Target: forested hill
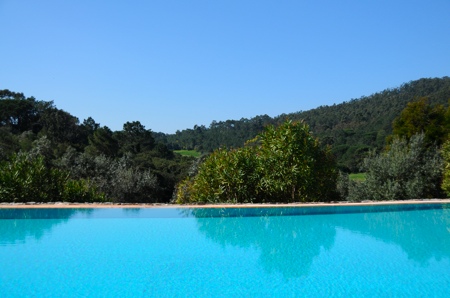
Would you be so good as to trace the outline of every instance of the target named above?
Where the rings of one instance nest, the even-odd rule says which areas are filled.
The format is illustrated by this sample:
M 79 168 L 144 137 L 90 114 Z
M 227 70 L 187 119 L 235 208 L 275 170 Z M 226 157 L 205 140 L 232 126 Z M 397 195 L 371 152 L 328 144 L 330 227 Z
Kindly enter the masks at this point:
M 293 120 L 303 120 L 308 123 L 313 134 L 319 138 L 322 144 L 331 145 L 341 170 L 357 172 L 360 160 L 372 148 L 382 148 L 388 135 L 392 133 L 392 122 L 411 101 L 425 97 L 429 99 L 429 103 L 447 106 L 450 98 L 450 77 L 415 80 L 394 89 L 387 90 L 368 96 L 331 106 L 324 106 L 307 111 L 281 115 L 273 118 L 266 115 L 252 118 L 219 122 L 213 121 L 209 127 L 199 126 L 169 135 L 153 132 L 138 121 L 125 122 L 121 131 L 112 131 L 106 126 L 102 126 L 90 117 L 82 122 L 71 114 L 56 107 L 53 102 L 43 101 L 7 90 L 0 90 L 0 202 L 25 202 L 31 198 L 36 201 L 85 201 L 106 200 L 120 202 L 167 202 L 171 200 L 176 185 L 187 176 L 196 158 L 174 154 L 173 149 L 196 149 L 206 153 L 220 147 L 242 147 L 246 141 L 252 139 L 268 125 L 286 123 L 286 118 Z
M 171 149 L 196 149 L 204 152 L 208 152 L 222 146 L 229 147 L 242 147 L 246 140 L 252 138 L 262 131 L 267 124 L 277 124 L 288 118 L 294 120 L 303 120 L 307 122 L 315 136 L 319 137 L 323 144 L 330 144 L 342 169 L 346 169 L 357 172 L 359 160 L 370 148 L 380 148 L 384 146 L 386 136 L 392 132 L 392 122 L 406 106 L 410 102 L 421 97 L 428 97 L 431 104 L 442 104 L 447 106 L 450 98 L 450 77 L 441 78 L 424 78 L 404 84 L 397 88 L 389 89 L 367 96 L 330 106 L 322 106 L 312 110 L 285 114 L 273 118 L 266 115 L 254 117 L 250 119 L 230 120 L 217 122 L 213 121 L 209 127 L 201 126 L 196 126 L 192 129 L 183 130 L 171 135 L 155 134 L 156 139 L 166 143 Z
M 308 111 L 290 114 L 286 116 L 293 119 L 302 119 L 306 121 L 315 135 L 324 143 L 332 145 L 333 152 L 337 155 L 340 164 L 349 167 L 351 171 L 357 171 L 358 164 L 361 156 L 371 148 L 382 148 L 387 135 L 391 134 L 393 121 L 407 105 L 407 103 L 422 97 L 428 97 L 431 104 L 442 104 L 447 106 L 450 99 L 450 77 L 430 79 L 421 79 L 404 84 L 397 88 L 385 90 L 366 97 L 351 100 L 337 105 L 321 107 Z

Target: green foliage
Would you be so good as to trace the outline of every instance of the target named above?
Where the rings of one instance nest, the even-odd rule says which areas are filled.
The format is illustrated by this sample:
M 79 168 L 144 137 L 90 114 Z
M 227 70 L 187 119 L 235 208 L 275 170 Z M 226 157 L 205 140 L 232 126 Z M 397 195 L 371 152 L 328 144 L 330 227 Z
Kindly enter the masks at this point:
M 33 125 L 35 125 L 38 119 L 36 102 L 33 97 L 27 98 L 22 93 L 18 93 L 12 92 L 8 90 L 0 90 L 0 127 L 5 126 L 11 129 L 11 131 L 19 133 L 29 130 L 33 129 Z
M 79 119 L 66 112 L 62 110 L 54 108 L 49 108 L 44 111 L 41 115 L 39 122 L 42 126 L 41 135 L 45 135 L 52 141 L 56 143 L 77 144 L 78 140 L 79 126 Z
M 348 198 L 353 201 L 366 200 L 395 200 L 416 199 L 428 197 L 435 197 L 443 195 L 439 192 L 442 164 L 442 160 L 436 147 L 427 147 L 424 134 L 415 135 L 408 141 L 403 138 L 398 138 L 394 139 L 389 149 L 381 154 L 377 154 L 373 151 L 364 161 L 363 168 L 366 172 L 366 180 L 355 183 L 350 183 Z
M 254 200 L 257 177 L 256 172 L 256 158 L 252 148 L 243 148 L 234 150 L 220 149 L 211 154 L 200 167 L 193 186 L 193 190 L 189 199 L 190 202 L 207 202 L 211 203 L 226 202 L 230 202 L 234 203 L 241 202 L 251 202 Z M 187 181 L 183 187 L 187 187 Z M 183 198 L 178 202 L 184 202 Z M 184 197 L 179 194 L 179 198 Z
M 55 169 L 50 169 L 45 166 L 44 157 L 39 157 L 29 160 L 25 154 L 14 154 L 9 162 L 5 161 L 0 164 L 0 201 L 5 202 L 16 202 L 39 201 L 46 202 L 60 200 L 66 179 L 68 175 Z
M 67 172 L 59 170 L 55 168 L 49 168 L 46 164 L 43 156 L 27 156 L 26 154 L 20 153 L 12 156 L 11 160 L 0 162 L 0 202 L 25 202 L 34 201 L 43 202 L 66 201 L 81 201 L 86 202 L 99 201 L 103 201 L 103 195 L 97 192 L 95 188 L 91 187 L 87 181 L 81 180 L 70 180 Z
M 115 133 L 115 138 L 118 140 L 121 151 L 123 154 L 127 153 L 136 154 L 147 151 L 152 150 L 155 144 L 155 141 L 152 134 L 151 130 L 147 130 L 139 121 L 135 121 L 131 122 L 126 122 L 123 126 L 123 130 Z
M 212 153 L 199 167 L 197 175 L 186 179 L 178 186 L 177 203 L 198 202 L 216 203 L 221 202 L 239 203 L 252 202 L 281 202 L 331 200 L 335 187 L 337 173 L 334 166 L 334 158 L 328 149 L 321 149 L 318 142 L 309 132 L 309 127 L 302 122 L 296 123 L 287 121 L 277 128 L 270 126 L 254 140 L 249 141 L 245 147 L 233 150 L 219 149 Z
M 119 147 L 118 141 L 113 137 L 113 132 L 109 128 L 105 126 L 106 127 L 96 128 L 88 138 L 89 142 L 89 146 L 84 150 L 92 155 L 98 155 L 102 154 L 110 157 L 114 157 L 118 155 Z
M 89 154 L 79 154 L 73 149 L 68 149 L 58 164 L 59 168 L 64 169 L 70 172 L 70 177 L 76 180 L 89 180 L 89 184 L 100 192 L 105 194 L 105 198 L 110 201 L 123 202 L 158 202 L 160 199 L 155 195 L 159 189 L 156 176 L 149 170 L 140 170 L 132 165 L 132 161 L 130 156 L 126 155 L 119 159 L 110 158 L 104 155 L 93 156 Z
M 83 179 L 75 180 L 70 179 L 66 182 L 62 196 L 62 200 L 66 202 L 101 202 L 106 201 L 106 197 L 104 193 L 100 193 L 95 186 L 88 180 Z
M 259 137 L 260 146 L 257 154 L 259 170 L 262 174 L 259 185 L 265 195 L 267 200 L 280 199 L 282 201 L 307 201 L 330 200 L 330 189 L 335 189 L 336 174 L 334 158 L 328 148 L 321 149 L 317 140 L 311 134 L 309 130 L 309 126 L 303 123 L 294 123 L 290 121 L 286 121 L 276 129 L 274 126 L 269 126 Z
M 253 138 L 263 131 L 265 126 L 275 123 L 274 119 L 265 114 L 261 116 L 257 116 L 251 119 L 243 118 L 239 120 L 213 121 L 209 127 L 195 125 L 193 129 L 186 129 L 181 131 L 177 131 L 175 135 L 156 135 L 157 139 L 164 143 L 170 148 L 176 150 L 194 150 L 204 152 L 210 152 L 222 147 L 231 148 L 235 148 L 244 146 L 246 140 Z
M 385 145 L 386 136 L 390 135 L 392 131 L 392 122 L 397 117 L 410 101 L 415 98 L 428 97 L 430 104 L 439 104 L 447 106 L 450 95 L 450 77 L 441 78 L 426 78 L 406 83 L 397 88 L 387 89 L 377 93 L 330 106 L 322 106 L 314 109 L 287 114 L 272 118 L 266 115 L 257 116 L 250 119 L 243 118 L 239 120 L 213 121 L 209 127 L 200 126 L 180 131 L 172 135 L 157 135 L 158 140 L 165 143 L 171 149 L 192 149 L 196 148 L 203 152 L 211 152 L 219 147 L 233 148 L 242 147 L 246 140 L 254 138 L 268 125 L 278 125 L 288 118 L 294 121 L 304 120 L 309 126 L 314 135 L 320 139 L 323 145 L 332 145 L 333 152 L 336 156 L 339 168 L 347 172 L 357 172 L 361 161 L 366 157 L 367 153 L 373 149 L 382 150 Z
M 174 154 L 172 150 L 187 149 L 199 152 L 211 152 L 218 148 L 239 148 L 244 146 L 246 140 L 255 138 L 268 125 L 280 125 L 287 118 L 297 121 L 304 120 L 309 126 L 314 135 L 321 139 L 321 150 L 328 151 L 327 145 L 332 146 L 332 152 L 336 157 L 339 169 L 348 173 L 358 171 L 360 163 L 374 148 L 379 153 L 385 145 L 385 139 L 392 131 L 391 123 L 412 99 L 426 96 L 430 107 L 437 105 L 447 106 L 447 102 L 450 97 L 450 77 L 429 79 L 421 79 L 365 97 L 334 105 L 279 116 L 274 118 L 264 115 L 249 119 L 214 121 L 207 127 L 200 125 L 170 135 L 149 131 L 138 121 L 125 123 L 122 131 L 111 131 L 89 117 L 80 124 L 77 118 L 55 107 L 52 101 L 41 101 L 7 90 L 0 90 L 0 160 L 10 164 L 13 153 L 24 152 L 30 161 L 42 155 L 45 169 L 71 173 L 67 181 L 75 181 L 71 188 L 82 197 L 84 187 L 104 192 L 107 200 L 126 201 L 167 202 L 172 198 L 175 185 L 186 177 L 191 164 L 198 167 L 203 159 Z M 235 149 L 231 155 L 220 156 L 229 167 L 234 165 L 244 176 L 255 175 L 259 179 L 246 178 L 244 193 L 251 193 L 242 197 L 242 201 L 259 201 L 278 200 L 273 194 L 277 192 L 282 200 L 292 200 L 292 185 L 302 172 L 293 167 L 280 170 L 283 175 L 291 174 L 286 181 L 280 181 L 275 173 L 270 171 L 269 165 L 276 168 L 278 159 L 294 148 L 285 148 L 287 152 L 279 151 L 280 156 L 263 154 L 261 138 L 257 142 L 246 146 L 249 151 L 261 149 L 256 159 L 242 160 L 248 153 Z M 438 124 L 424 130 L 427 140 L 441 144 L 442 130 L 447 131 L 450 117 L 450 109 L 445 112 L 445 123 L 441 126 L 442 109 L 434 113 L 425 113 L 429 122 Z M 294 193 L 300 193 L 302 188 L 312 189 L 309 180 L 303 180 L 301 186 L 296 186 Z M 219 190 L 227 200 L 232 200 L 233 194 L 223 185 L 224 190 Z M 230 179 L 231 185 L 243 188 L 241 178 Z M 195 183 L 192 175 L 185 182 L 190 188 Z M 67 151 L 72 151 L 73 163 L 68 163 Z M 223 172 L 214 179 L 229 179 Z M 245 163 L 251 164 L 254 169 L 247 169 Z M 126 158 L 126 165 L 118 166 Z M 125 181 L 122 188 L 117 181 Z M 356 183 L 349 180 L 349 187 Z M 317 159 L 328 157 L 328 153 Z M 311 169 L 302 173 L 307 175 Z
M 408 103 L 406 107 L 397 118 L 393 121 L 393 135 L 400 137 L 411 138 L 414 134 L 424 133 L 426 143 L 431 144 L 436 143 L 437 145 L 441 145 L 447 137 L 450 126 L 450 118 L 446 117 L 449 112 L 447 112 L 443 105 L 437 105 L 433 106 L 429 104 L 428 98 L 423 97 L 415 101 Z
M 447 196 L 450 196 L 450 140 L 447 140 L 443 145 L 441 151 L 442 156 L 444 161 L 443 178 L 442 185 L 442 189 L 446 192 Z
M 13 153 L 23 152 L 30 161 L 42 156 L 45 169 L 68 173 L 65 190 L 60 192 L 57 200 L 86 201 L 96 193 L 101 193 L 103 197 L 96 197 L 95 201 L 104 199 L 125 202 L 168 202 L 172 197 L 175 186 L 186 174 L 193 159 L 174 154 L 165 144 L 155 142 L 152 131 L 147 129 L 138 121 L 125 123 L 122 131 L 113 132 L 108 128 L 97 123 L 90 117 L 80 124 L 77 118 L 64 111 L 57 109 L 52 102 L 36 101 L 33 97 L 27 98 L 21 93 L 15 93 L 8 90 L 0 90 L 0 161 L 11 162 Z
M 0 161 L 5 159 L 9 156 L 13 154 L 15 152 L 20 148 L 19 145 L 18 137 L 12 133 L 11 133 L 9 128 L 5 127 L 0 127 Z
M 336 185 L 336 189 L 337 193 L 341 199 L 347 199 L 349 190 L 349 186 L 351 182 L 350 177 L 349 179 L 349 174 L 341 171 L 339 171 Z

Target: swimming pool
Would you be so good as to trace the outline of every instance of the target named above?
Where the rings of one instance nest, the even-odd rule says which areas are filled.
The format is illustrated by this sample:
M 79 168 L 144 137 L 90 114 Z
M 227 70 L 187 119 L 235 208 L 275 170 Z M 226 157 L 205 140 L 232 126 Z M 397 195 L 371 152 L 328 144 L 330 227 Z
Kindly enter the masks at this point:
M 108 297 L 247 296 L 308 296 L 313 297 L 346 296 L 424 296 L 447 297 L 450 290 L 450 204 L 423 204 L 419 205 L 352 206 L 332 207 L 237 208 L 61 209 L 0 209 L 0 297 Z

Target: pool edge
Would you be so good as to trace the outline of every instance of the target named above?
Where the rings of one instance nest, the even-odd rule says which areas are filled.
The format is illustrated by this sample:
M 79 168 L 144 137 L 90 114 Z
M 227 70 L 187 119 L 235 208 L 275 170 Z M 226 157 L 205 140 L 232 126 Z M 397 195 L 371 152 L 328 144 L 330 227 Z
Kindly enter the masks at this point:
M 214 204 L 192 205 L 164 204 L 157 203 L 153 204 L 149 203 L 135 204 L 93 203 L 41 203 L 36 203 L 32 202 L 26 203 L 4 203 L 0 204 L 0 209 L 9 209 L 13 208 L 17 209 L 26 208 L 28 209 L 33 208 L 260 208 L 283 207 L 302 207 L 306 208 L 311 207 L 319 207 L 354 206 L 366 206 L 389 205 L 429 204 L 450 204 L 450 199 L 425 199 L 421 200 L 386 201 L 342 202 L 325 203 L 323 202 L 311 203 L 303 203 L 299 202 L 295 203 L 263 204 Z

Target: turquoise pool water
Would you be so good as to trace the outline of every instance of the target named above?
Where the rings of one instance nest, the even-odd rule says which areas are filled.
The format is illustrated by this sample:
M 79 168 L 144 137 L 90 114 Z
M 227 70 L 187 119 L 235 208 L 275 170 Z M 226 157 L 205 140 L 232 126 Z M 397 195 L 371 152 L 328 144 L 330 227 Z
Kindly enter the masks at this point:
M 0 297 L 221 297 L 295 296 L 320 297 L 340 296 L 351 297 L 392 296 L 401 297 L 450 297 L 450 205 L 426 204 L 422 205 L 362 207 L 255 208 L 203 209 L 164 208 L 160 209 L 0 209 Z

